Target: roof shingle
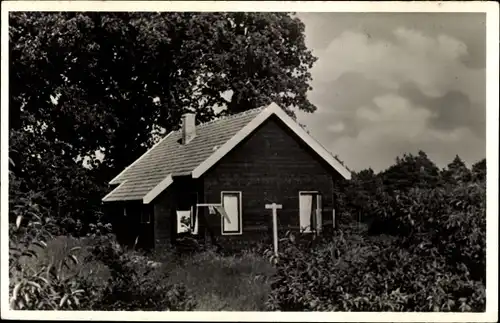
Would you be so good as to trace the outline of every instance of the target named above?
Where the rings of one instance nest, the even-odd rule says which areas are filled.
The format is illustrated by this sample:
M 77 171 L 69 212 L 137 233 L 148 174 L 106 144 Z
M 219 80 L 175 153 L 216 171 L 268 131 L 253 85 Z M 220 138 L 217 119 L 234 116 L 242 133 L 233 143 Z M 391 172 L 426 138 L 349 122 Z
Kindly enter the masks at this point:
M 171 132 L 158 143 L 116 177 L 111 183 L 120 185 L 104 198 L 103 201 L 140 200 L 150 191 L 169 175 L 186 175 L 190 173 L 224 144 L 258 115 L 264 107 L 226 117 L 196 126 L 196 136 L 185 145 L 181 144 L 181 130 Z

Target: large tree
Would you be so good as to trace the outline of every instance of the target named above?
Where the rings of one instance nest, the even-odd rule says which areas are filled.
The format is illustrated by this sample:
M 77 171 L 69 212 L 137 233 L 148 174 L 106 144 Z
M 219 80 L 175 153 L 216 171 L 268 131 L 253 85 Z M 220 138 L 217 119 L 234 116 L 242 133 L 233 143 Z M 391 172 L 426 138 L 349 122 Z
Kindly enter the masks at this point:
M 115 172 L 131 162 L 156 140 L 154 134 L 175 129 L 179 123 L 181 114 L 187 110 L 196 110 L 200 121 L 206 121 L 214 117 L 213 106 L 228 107 L 224 113 L 239 112 L 274 101 L 286 108 L 293 116 L 293 107 L 312 112 L 315 108 L 306 97 L 310 75 L 308 71 L 315 59 L 304 43 L 304 25 L 299 19 L 287 13 L 14 13 L 10 18 L 10 121 L 13 129 L 29 127 L 49 141 L 58 140 L 67 144 L 64 152 L 75 158 L 79 156 L 92 156 L 98 148 L 105 154 L 104 165 Z
M 306 97 L 311 77 L 309 71 L 316 59 L 305 46 L 304 24 L 291 13 L 166 13 L 16 12 L 9 16 L 9 94 L 10 148 L 17 178 L 23 181 L 21 187 L 49 194 L 50 207 L 60 213 L 79 212 L 86 204 L 97 205 L 108 181 L 152 145 L 159 136 L 178 127 L 181 115 L 188 110 L 197 112 L 198 123 L 215 118 L 214 106 L 223 110 L 222 114 L 231 114 L 260 106 L 274 101 L 283 107 L 293 116 L 296 108 L 310 112 L 316 110 Z M 90 163 L 92 170 L 81 170 L 82 158 Z M 97 161 L 95 151 L 100 151 L 104 156 L 103 161 Z M 81 212 L 78 217 L 89 217 Z
M 396 159 L 396 163 L 384 171 L 380 173 L 383 183 L 388 191 L 406 191 L 412 188 L 418 187 L 421 188 L 431 188 L 435 187 L 441 183 L 440 171 L 433 161 L 429 159 L 426 153 L 420 150 L 417 155 L 410 154 L 404 154 L 402 158 L 398 157 Z

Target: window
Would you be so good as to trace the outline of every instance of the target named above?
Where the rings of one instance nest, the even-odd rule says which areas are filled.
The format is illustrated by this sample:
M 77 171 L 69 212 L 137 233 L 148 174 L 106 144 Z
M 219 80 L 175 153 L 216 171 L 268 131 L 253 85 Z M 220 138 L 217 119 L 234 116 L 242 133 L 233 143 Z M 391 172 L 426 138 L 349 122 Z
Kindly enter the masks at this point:
M 222 206 L 227 216 L 228 217 L 222 216 L 222 235 L 235 235 L 242 234 L 242 192 L 221 192 L 221 196 Z
M 191 215 L 190 211 L 181 210 L 177 210 L 176 212 L 177 216 L 177 233 L 184 233 L 189 231 L 189 224 Z
M 177 218 L 177 233 L 184 233 L 191 232 L 191 234 L 198 234 L 198 220 L 197 216 L 198 214 L 196 205 L 197 203 L 198 197 L 197 193 L 193 193 L 189 195 L 189 198 L 180 198 L 178 203 L 176 212 Z
M 191 210 L 177 210 L 176 215 L 177 213 L 177 233 L 186 233 L 190 232 L 192 234 L 198 234 L 198 219 L 196 215 L 196 207 L 192 206 Z
M 315 191 L 309 192 L 299 192 L 300 231 L 306 233 L 314 231 L 320 231 L 322 226 L 322 208 L 321 197 L 320 193 Z

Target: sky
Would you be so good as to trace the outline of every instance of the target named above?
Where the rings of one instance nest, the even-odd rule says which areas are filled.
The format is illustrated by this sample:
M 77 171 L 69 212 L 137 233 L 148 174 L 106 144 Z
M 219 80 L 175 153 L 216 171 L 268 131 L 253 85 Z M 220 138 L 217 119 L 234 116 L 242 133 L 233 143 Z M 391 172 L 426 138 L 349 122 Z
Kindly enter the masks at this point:
M 351 169 L 357 171 L 370 167 L 379 172 L 393 164 L 397 156 L 422 150 L 440 167 L 444 167 L 458 154 L 469 166 L 486 156 L 486 15 L 482 13 L 297 13 L 298 17 L 305 23 L 306 44 L 318 59 L 311 71 L 313 90 L 308 93 L 308 98 L 318 108 L 313 114 L 297 113 L 298 121 L 306 125 L 312 135 Z

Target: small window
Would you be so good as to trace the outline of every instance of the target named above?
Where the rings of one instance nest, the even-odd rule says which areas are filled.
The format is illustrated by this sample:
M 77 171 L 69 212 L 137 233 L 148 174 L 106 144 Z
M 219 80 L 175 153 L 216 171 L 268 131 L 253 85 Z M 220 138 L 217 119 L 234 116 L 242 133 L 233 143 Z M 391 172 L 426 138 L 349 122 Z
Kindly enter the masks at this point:
M 222 217 L 221 221 L 222 225 L 222 235 L 237 235 L 242 234 L 242 192 L 222 192 L 221 195 L 222 206 L 226 214 Z
M 304 233 L 309 233 L 315 231 L 320 231 L 322 226 L 322 209 L 321 196 L 319 192 L 313 191 L 311 192 L 299 192 L 300 231 Z
M 177 216 L 177 233 L 186 233 L 191 232 L 191 234 L 198 234 L 198 224 L 199 220 L 197 216 L 198 214 L 196 205 L 198 201 L 198 196 L 196 192 L 189 195 L 189 198 L 185 198 L 179 199 L 176 212 Z
M 191 232 L 191 234 L 198 234 L 198 220 L 196 214 L 196 207 L 192 206 L 191 210 L 177 210 L 177 233 L 186 233 Z
M 187 210 L 177 210 L 176 215 L 177 213 L 177 233 L 185 233 L 189 232 L 190 228 L 191 211 Z
M 123 209 L 123 216 L 126 217 L 127 215 L 127 209 L 125 206 Z

